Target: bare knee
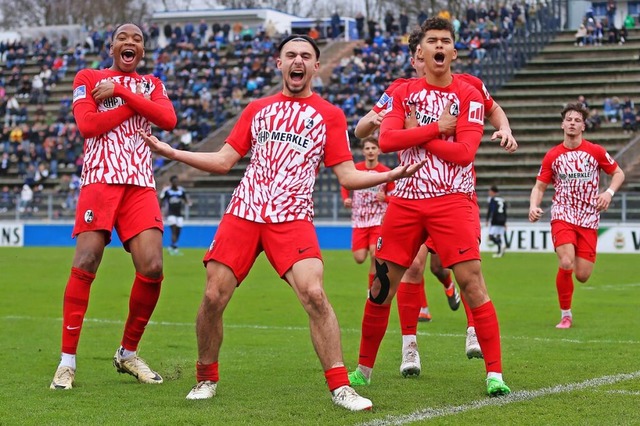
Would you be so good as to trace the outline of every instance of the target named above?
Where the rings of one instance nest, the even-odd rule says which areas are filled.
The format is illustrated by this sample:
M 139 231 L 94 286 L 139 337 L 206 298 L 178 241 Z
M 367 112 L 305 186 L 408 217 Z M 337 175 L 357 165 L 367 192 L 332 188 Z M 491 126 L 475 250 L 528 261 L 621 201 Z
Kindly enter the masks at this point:
M 141 265 L 140 266 L 138 272 L 141 274 L 150 278 L 154 278 L 156 279 L 162 277 L 163 273 L 163 261 L 161 256 L 155 256 L 148 260 Z
M 559 257 L 559 267 L 562 269 L 569 270 L 573 270 L 575 266 L 574 261 L 574 259 L 570 256 L 563 256 Z
M 311 286 L 307 287 L 305 291 L 299 294 L 299 298 L 306 311 L 310 313 L 314 312 L 321 313 L 325 311 L 328 305 L 328 300 L 325 292 L 321 285 L 316 286 Z
M 82 251 L 76 251 L 73 262 L 73 266 L 82 270 L 94 273 L 96 272 L 100 264 L 102 258 L 102 254 L 94 251 L 89 251 L 86 250 Z

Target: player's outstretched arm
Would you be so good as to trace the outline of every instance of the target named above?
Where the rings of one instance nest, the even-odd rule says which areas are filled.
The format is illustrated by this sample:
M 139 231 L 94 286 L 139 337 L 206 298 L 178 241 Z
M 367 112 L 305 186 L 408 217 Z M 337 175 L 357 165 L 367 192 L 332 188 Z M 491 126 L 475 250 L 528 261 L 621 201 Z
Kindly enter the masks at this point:
M 137 131 L 149 147 L 151 151 L 171 160 L 179 161 L 193 167 L 210 173 L 219 174 L 226 174 L 241 158 L 240 154 L 226 142 L 218 152 L 193 152 L 175 149 L 168 144 L 159 140 L 155 136 L 146 133 L 142 130 Z
M 351 190 L 367 188 L 399 179 L 411 176 L 417 172 L 426 163 L 426 159 L 421 162 L 409 165 L 399 166 L 390 171 L 378 173 L 373 173 L 357 170 L 354 165 L 353 161 L 346 161 L 333 166 L 332 170 L 336 175 L 341 185 L 345 188 Z
M 516 151 L 518 147 L 517 140 L 513 137 L 509 121 L 504 111 L 496 101 L 487 115 L 488 118 L 493 127 L 497 129 L 492 135 L 491 140 L 495 140 L 500 138 L 500 144 L 507 152 L 512 153 Z
M 385 109 L 377 113 L 373 110 L 371 110 L 363 117 L 359 120 L 354 131 L 356 137 L 361 139 L 370 136 L 380 125 L 385 115 L 387 114 L 388 110 Z
M 544 193 L 548 185 L 540 180 L 536 180 L 536 183 L 533 188 L 530 197 L 530 202 L 529 215 L 528 217 L 530 222 L 537 222 L 542 216 L 544 212 L 540 206 L 541 205 Z

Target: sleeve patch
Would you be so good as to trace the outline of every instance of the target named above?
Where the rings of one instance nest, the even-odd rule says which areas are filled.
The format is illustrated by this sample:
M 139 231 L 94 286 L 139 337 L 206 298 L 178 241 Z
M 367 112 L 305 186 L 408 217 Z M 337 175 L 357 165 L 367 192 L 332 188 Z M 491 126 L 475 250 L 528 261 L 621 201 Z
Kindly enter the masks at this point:
M 381 96 L 376 104 L 377 107 L 381 109 L 384 109 L 387 104 L 391 102 L 392 102 L 392 98 L 386 93 L 382 93 L 384 94 Z
M 82 86 L 79 86 L 73 90 L 73 97 L 72 102 L 74 102 L 78 100 L 86 98 L 86 86 L 84 85 L 80 85 Z
M 472 123 L 484 124 L 484 104 L 472 101 L 470 103 L 468 121 Z

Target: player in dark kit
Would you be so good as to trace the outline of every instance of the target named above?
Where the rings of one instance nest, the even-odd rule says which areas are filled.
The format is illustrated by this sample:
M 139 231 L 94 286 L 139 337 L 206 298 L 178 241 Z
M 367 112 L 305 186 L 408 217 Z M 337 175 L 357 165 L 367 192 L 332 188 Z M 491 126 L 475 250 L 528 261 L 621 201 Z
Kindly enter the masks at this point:
M 190 206 L 191 202 L 187 193 L 183 187 L 178 185 L 178 177 L 174 175 L 170 179 L 171 185 L 163 188 L 160 197 L 161 204 L 167 205 L 167 212 L 166 223 L 171 229 L 171 244 L 169 248 L 169 254 L 174 255 L 179 255 L 183 254 L 178 249 L 178 242 L 182 228 L 184 224 L 184 220 L 183 209 L 185 204 Z
M 504 199 L 499 194 L 498 188 L 494 184 L 489 191 L 489 199 L 487 215 L 487 226 L 489 226 L 489 238 L 497 247 L 497 253 L 492 256 L 495 257 L 502 257 L 506 250 L 506 240 L 503 244 L 503 237 L 506 231 L 507 213 L 507 205 Z

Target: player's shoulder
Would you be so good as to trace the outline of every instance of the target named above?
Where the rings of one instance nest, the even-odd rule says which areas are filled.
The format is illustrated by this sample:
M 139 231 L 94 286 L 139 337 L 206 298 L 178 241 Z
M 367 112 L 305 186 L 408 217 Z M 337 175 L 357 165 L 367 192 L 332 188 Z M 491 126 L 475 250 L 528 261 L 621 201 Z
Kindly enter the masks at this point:
M 401 86 L 411 82 L 418 79 L 414 78 L 399 78 L 395 80 L 386 88 L 385 92 L 391 94 L 396 89 Z
M 339 107 L 333 104 L 319 95 L 315 93 L 310 97 L 303 99 L 307 104 L 311 106 L 324 116 L 333 117 L 338 117 L 346 119 L 343 110 Z

